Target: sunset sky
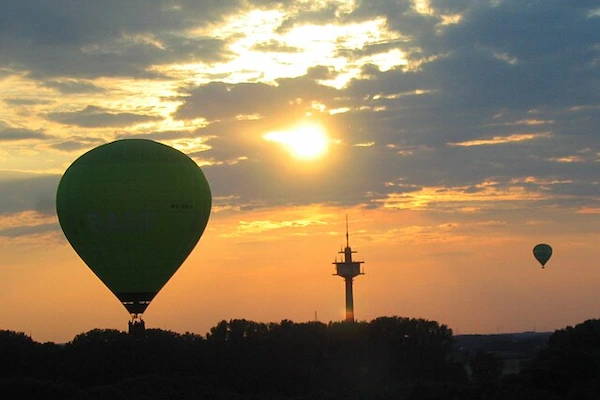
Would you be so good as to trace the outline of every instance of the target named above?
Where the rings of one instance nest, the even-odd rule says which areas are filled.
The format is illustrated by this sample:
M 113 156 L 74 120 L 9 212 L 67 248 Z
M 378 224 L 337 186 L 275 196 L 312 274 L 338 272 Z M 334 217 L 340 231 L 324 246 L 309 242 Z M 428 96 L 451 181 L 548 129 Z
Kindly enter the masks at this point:
M 147 138 L 175 147 L 193 158 L 206 174 L 213 193 L 213 209 L 207 229 L 192 254 L 154 300 L 143 317 L 148 327 L 203 334 L 223 319 L 243 318 L 263 322 L 339 321 L 344 318 L 344 284 L 331 265 L 345 241 L 345 215 L 349 218 L 350 242 L 367 273 L 354 281 L 355 315 L 358 321 L 393 315 L 437 320 L 460 334 L 555 330 L 600 316 L 600 11 L 597 0 L 361 0 L 357 1 L 185 0 L 3 0 L 0 4 L 0 328 L 28 333 L 34 340 L 64 342 L 95 327 L 126 330 L 129 313 L 71 249 L 58 224 L 54 201 L 59 178 L 76 158 L 98 145 L 124 138 Z M 555 251 L 545 270 L 533 259 L 532 248 L 538 243 L 549 243 Z

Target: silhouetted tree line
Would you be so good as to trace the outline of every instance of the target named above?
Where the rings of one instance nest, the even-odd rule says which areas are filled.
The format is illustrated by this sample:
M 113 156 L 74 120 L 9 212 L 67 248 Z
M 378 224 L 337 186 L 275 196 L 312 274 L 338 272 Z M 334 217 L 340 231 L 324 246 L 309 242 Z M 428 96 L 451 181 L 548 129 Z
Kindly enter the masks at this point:
M 600 399 L 600 320 L 588 320 L 583 323 L 557 331 L 551 336 L 547 347 L 539 352 L 529 367 L 524 370 L 521 377 L 524 383 L 532 387 L 540 394 L 537 398 L 542 399 Z
M 452 329 L 433 321 L 393 317 L 382 317 L 369 322 L 323 324 L 318 322 L 296 323 L 286 320 L 279 323 L 261 323 L 240 319 L 218 322 L 205 337 L 188 333 L 182 334 L 156 329 L 147 329 L 144 335 L 130 335 L 121 331 L 96 329 L 79 335 L 66 344 L 37 343 L 25 334 L 11 331 L 0 331 L 0 398 L 7 399 L 351 399 L 596 399 L 600 388 L 600 321 L 591 321 L 555 332 L 544 349 L 518 375 L 502 375 L 502 363 L 490 352 L 479 351 L 463 361 L 454 357 Z

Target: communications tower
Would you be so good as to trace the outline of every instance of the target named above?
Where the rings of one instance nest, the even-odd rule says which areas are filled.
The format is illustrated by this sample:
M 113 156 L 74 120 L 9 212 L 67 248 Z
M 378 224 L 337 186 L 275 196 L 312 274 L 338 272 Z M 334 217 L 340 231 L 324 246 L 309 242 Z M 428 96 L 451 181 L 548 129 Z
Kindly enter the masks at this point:
M 365 261 L 354 261 L 351 256 L 357 251 L 352 251 L 349 244 L 348 219 L 346 215 L 346 246 L 344 250 L 338 253 L 344 255 L 343 260 L 338 262 L 337 260 L 333 263 L 336 267 L 336 271 L 335 275 L 342 277 L 345 281 L 346 316 L 345 322 L 354 322 L 353 282 L 353 279 L 359 275 L 363 275 L 365 273 L 361 271 L 361 265 Z

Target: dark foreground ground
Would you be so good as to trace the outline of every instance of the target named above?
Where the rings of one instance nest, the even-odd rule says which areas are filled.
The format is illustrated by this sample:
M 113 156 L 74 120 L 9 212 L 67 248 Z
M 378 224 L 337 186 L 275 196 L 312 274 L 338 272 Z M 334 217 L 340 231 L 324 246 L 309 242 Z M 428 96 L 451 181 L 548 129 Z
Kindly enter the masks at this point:
M 143 334 L 133 335 L 114 330 L 94 330 L 78 335 L 67 344 L 39 343 L 22 333 L 11 331 L 0 331 L 0 399 L 328 399 L 600 399 L 600 320 L 592 320 L 551 333 L 453 336 L 449 328 L 434 321 L 396 317 L 381 317 L 369 322 L 349 323 L 295 323 L 287 320 L 268 324 L 242 320 L 221 321 L 204 336 L 187 333 L 183 334 L 148 328 Z

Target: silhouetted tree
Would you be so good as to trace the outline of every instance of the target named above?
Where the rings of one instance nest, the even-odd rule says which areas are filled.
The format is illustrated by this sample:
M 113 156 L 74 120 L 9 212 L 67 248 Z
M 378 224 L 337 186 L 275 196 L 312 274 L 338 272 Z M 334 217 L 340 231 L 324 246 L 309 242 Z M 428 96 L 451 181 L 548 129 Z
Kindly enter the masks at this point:
M 215 326 L 210 328 L 209 333 L 207 333 L 207 340 L 214 342 L 225 342 L 228 338 L 229 325 L 227 321 L 222 320 Z
M 28 336 L 23 333 L 6 330 L 0 330 L 0 377 L 10 377 L 23 376 L 30 364 L 34 355 L 36 348 L 36 343 Z
M 548 347 L 538 353 L 530 367 L 523 371 L 535 388 L 564 398 L 591 399 L 600 398 L 600 320 L 589 320 L 575 326 L 555 331 L 548 343 Z
M 449 358 L 452 348 L 452 330 L 444 325 L 440 325 L 436 322 L 422 319 L 412 319 L 396 317 L 381 317 L 372 321 L 369 325 L 369 340 L 373 352 L 387 367 L 392 376 L 398 379 L 407 378 L 441 378 L 448 372 Z

